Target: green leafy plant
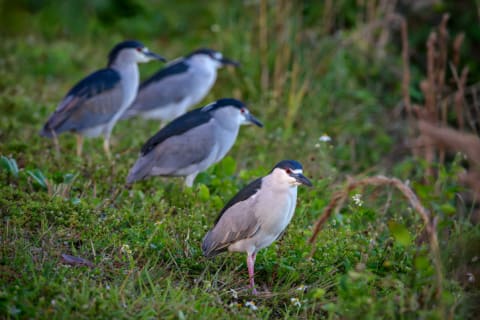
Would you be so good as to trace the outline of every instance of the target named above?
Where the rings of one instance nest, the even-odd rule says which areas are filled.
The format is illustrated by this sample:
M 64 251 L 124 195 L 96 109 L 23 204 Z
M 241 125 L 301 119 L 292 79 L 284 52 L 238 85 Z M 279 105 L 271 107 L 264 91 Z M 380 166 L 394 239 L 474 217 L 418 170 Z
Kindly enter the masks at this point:
M 18 177 L 19 171 L 18 166 L 15 159 L 14 158 L 10 158 L 3 156 L 1 156 L 0 159 L 0 166 L 10 174 L 16 178 Z

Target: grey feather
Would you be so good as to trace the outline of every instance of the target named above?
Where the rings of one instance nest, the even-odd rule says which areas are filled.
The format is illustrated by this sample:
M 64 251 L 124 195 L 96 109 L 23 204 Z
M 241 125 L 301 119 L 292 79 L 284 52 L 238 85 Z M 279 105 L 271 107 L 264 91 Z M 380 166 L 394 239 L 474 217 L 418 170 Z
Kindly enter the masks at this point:
M 150 83 L 149 85 L 141 87 L 135 100 L 122 118 L 124 118 L 148 111 L 169 106 L 171 104 L 176 104 L 180 102 L 191 94 L 193 88 L 197 85 L 201 84 L 201 80 L 189 73 L 184 73 L 182 74 L 177 74 L 164 78 L 157 82 Z
M 132 168 L 127 178 L 127 183 L 132 183 L 151 175 L 171 176 L 184 175 L 188 175 L 188 170 L 199 171 L 197 166 L 201 166 L 202 161 L 209 157 L 214 147 L 214 131 L 212 122 L 209 122 L 194 128 L 180 136 L 176 135 L 169 137 L 161 143 L 155 146 L 152 150 L 140 157 Z
M 254 214 L 255 211 L 256 197 L 251 197 L 243 201 L 238 202 L 226 210 L 220 219 L 212 230 L 208 232 L 203 241 L 202 246 L 203 254 L 207 257 L 212 257 L 222 252 L 227 250 L 230 245 L 238 241 L 252 237 L 260 230 L 260 226 L 258 218 Z
M 41 134 L 45 136 L 51 136 L 51 131 L 58 133 L 69 131 L 80 131 L 100 125 L 108 123 L 117 112 L 121 106 L 123 99 L 123 90 L 120 84 L 120 77 L 116 71 L 111 69 L 103 69 L 91 75 L 80 82 L 72 89 L 62 101 L 45 125 Z

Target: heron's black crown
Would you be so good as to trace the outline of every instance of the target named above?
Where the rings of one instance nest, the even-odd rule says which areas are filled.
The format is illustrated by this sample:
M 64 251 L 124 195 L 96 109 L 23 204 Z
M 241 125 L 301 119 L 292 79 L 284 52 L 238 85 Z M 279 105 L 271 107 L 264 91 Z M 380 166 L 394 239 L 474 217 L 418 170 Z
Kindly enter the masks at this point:
M 228 106 L 234 107 L 238 109 L 241 109 L 246 107 L 244 103 L 236 99 L 232 98 L 222 98 L 202 108 L 203 111 L 211 111 L 219 109 L 223 107 L 230 107 Z
M 128 40 L 120 43 L 115 46 L 110 52 L 108 58 L 108 65 L 110 66 L 114 61 L 120 52 L 121 50 L 126 49 L 133 48 L 131 49 L 138 48 L 144 48 L 144 46 L 141 42 L 134 40 Z
M 294 160 L 283 160 L 276 164 L 274 168 L 272 170 L 276 168 L 286 169 L 297 170 L 303 170 L 303 169 L 302 165 L 298 162 Z
M 188 58 L 194 55 L 199 54 L 204 54 L 209 56 L 213 58 L 216 53 L 220 53 L 217 51 L 212 49 L 206 48 L 200 48 L 190 53 L 186 58 Z

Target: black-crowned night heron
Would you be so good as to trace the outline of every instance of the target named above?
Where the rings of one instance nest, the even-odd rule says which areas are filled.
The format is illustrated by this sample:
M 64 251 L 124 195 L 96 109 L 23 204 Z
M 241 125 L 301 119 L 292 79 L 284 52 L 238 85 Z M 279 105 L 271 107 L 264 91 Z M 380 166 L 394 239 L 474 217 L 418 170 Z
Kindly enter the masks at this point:
M 121 118 L 127 118 L 132 116 L 139 115 L 147 119 L 157 119 L 165 121 L 170 121 L 185 113 L 191 107 L 195 105 L 203 99 L 208 93 L 216 81 L 217 73 L 217 69 L 226 65 L 231 65 L 238 66 L 238 62 L 225 58 L 220 52 L 209 49 L 199 49 L 186 56 L 175 60 L 171 62 L 165 67 L 141 84 L 138 94 L 134 102 L 127 110 Z
M 254 266 L 256 255 L 259 250 L 268 246 L 280 237 L 291 220 L 295 210 L 297 197 L 297 186 L 301 184 L 311 186 L 311 182 L 303 175 L 302 165 L 298 162 L 293 160 L 285 160 L 278 163 L 268 175 L 253 181 L 234 196 L 221 211 L 212 229 L 208 232 L 203 240 L 202 247 L 203 254 L 207 257 L 212 257 L 224 251 L 243 252 L 247 253 L 247 263 L 251 289 L 256 293 L 254 286 Z
M 126 109 L 133 101 L 137 93 L 139 84 L 139 73 L 137 63 L 147 62 L 154 59 L 165 61 L 164 58 L 150 51 L 142 43 L 132 40 L 119 43 L 112 49 L 109 55 L 107 68 L 96 71 L 80 81 L 70 90 L 57 107 L 44 126 L 41 135 L 54 138 L 56 143 L 56 135 L 68 131 L 77 133 L 77 155 L 82 155 L 83 136 L 90 137 L 104 135 L 104 149 L 108 157 L 110 157 L 109 142 L 112 129 L 119 118 Z
M 193 110 L 181 116 L 170 123 L 148 140 L 142 148 L 140 157 L 131 169 L 127 178 L 127 184 L 132 183 L 150 176 L 186 176 L 185 184 L 191 187 L 197 174 L 221 160 L 232 147 L 237 137 L 240 125 L 250 123 L 263 127 L 262 123 L 253 116 L 242 102 L 235 99 L 225 98 L 212 103 L 204 107 Z

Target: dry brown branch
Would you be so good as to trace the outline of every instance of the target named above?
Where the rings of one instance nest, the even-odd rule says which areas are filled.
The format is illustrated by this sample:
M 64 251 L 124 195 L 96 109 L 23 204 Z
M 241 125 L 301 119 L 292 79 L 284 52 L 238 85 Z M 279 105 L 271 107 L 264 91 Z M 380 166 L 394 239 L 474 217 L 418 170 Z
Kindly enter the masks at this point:
M 269 86 L 269 78 L 268 55 L 268 34 L 267 17 L 268 5 L 266 0 L 261 0 L 259 7 L 259 22 L 258 20 L 259 28 L 259 49 L 260 53 L 261 81 L 261 86 L 263 90 L 267 90 Z
M 427 53 L 427 71 L 426 78 L 419 85 L 425 99 L 424 106 L 412 106 L 412 110 L 422 124 L 418 126 L 420 134 L 412 143 L 412 153 L 425 159 L 427 164 L 426 175 L 432 177 L 435 173 L 432 165 L 435 161 L 442 163 L 445 157 L 446 149 L 459 151 L 464 150 L 464 145 L 470 143 L 469 139 L 461 142 L 465 137 L 460 132 L 466 129 L 466 121 L 472 131 L 477 132 L 477 119 L 480 113 L 477 107 L 476 85 L 472 87 L 467 87 L 468 68 L 464 67 L 459 75 L 460 49 L 464 39 L 464 34 L 457 35 L 453 42 L 453 62 L 448 62 L 448 41 L 449 36 L 447 26 L 449 15 L 445 14 L 436 31 L 432 31 L 426 43 Z M 444 135 L 447 124 L 449 111 L 454 109 L 457 120 L 459 135 L 453 135 L 452 131 L 447 134 L 449 142 L 439 142 L 439 134 Z M 449 65 L 452 75 L 453 81 L 446 83 L 447 68 Z M 460 143 L 456 149 L 452 149 L 450 144 Z M 454 81 L 456 89 L 448 86 Z M 473 100 L 473 105 L 467 105 L 468 100 Z M 443 128 L 439 131 L 432 132 L 438 127 Z M 425 122 L 429 122 L 431 126 L 426 126 Z M 474 99 L 469 99 L 470 95 Z
M 479 201 L 480 199 L 480 172 L 472 170 L 468 170 L 470 171 L 465 171 L 459 174 L 458 179 L 458 181 L 462 184 L 469 186 L 471 188 L 473 199 L 471 200 L 475 201 Z
M 447 127 L 437 127 L 425 121 L 419 121 L 418 126 L 421 132 L 428 136 L 434 145 L 446 148 L 448 150 L 455 152 L 461 152 L 467 155 L 467 159 L 472 165 L 474 167 L 480 168 L 480 138 L 473 134 L 464 133 Z
M 448 34 L 447 25 L 449 18 L 449 14 L 444 14 L 441 22 L 439 26 L 438 39 L 438 49 L 436 65 L 436 81 L 438 85 L 438 89 L 436 93 L 438 97 L 441 97 L 442 93 L 444 90 L 447 62 L 447 52 Z
M 338 192 L 331 198 L 330 202 L 326 208 L 325 208 L 323 213 L 317 221 L 314 227 L 313 234 L 309 241 L 310 245 L 314 243 L 319 233 L 323 226 L 337 208 L 342 206 L 347 196 L 347 192 L 343 191 L 342 192 Z M 312 257 L 314 252 L 315 248 L 314 245 L 311 252 Z
M 473 107 L 472 109 L 474 110 L 475 114 L 470 117 L 469 118 L 471 125 L 470 125 L 473 130 L 478 134 L 477 128 L 476 126 L 476 122 L 480 122 L 480 103 L 478 99 L 477 93 L 477 89 L 478 88 L 474 87 L 470 89 L 471 93 L 471 95 L 473 98 Z
M 480 121 L 480 104 L 479 97 L 480 95 L 478 91 L 480 87 L 480 83 L 476 83 L 469 86 L 465 85 L 462 90 L 463 92 L 463 117 L 467 122 L 464 126 L 467 124 L 469 125 L 467 129 L 474 132 L 479 131 L 475 124 Z M 455 100 L 459 91 L 458 87 L 460 78 L 458 75 L 456 67 L 450 62 L 450 67 L 454 81 L 456 82 L 457 90 L 447 94 L 439 102 L 440 107 L 444 108 L 443 113 L 448 112 L 448 108 L 455 104 Z M 419 106 L 413 108 L 414 114 L 418 115 L 422 108 Z M 446 124 L 444 120 L 446 116 L 444 113 L 442 116 L 442 124 Z M 419 116 L 418 119 L 426 119 Z M 469 105 L 466 101 L 470 101 Z
M 429 120 L 434 121 L 436 120 L 436 106 L 435 93 L 437 89 L 435 78 L 436 72 L 435 73 L 436 58 L 437 52 L 436 54 L 437 33 L 432 31 L 426 43 L 427 49 L 427 80 L 422 82 L 421 88 L 425 97 L 425 107 L 427 111 L 428 117 Z
M 410 76 L 409 54 L 408 31 L 408 26 L 406 20 L 402 17 L 400 18 L 401 26 L 402 52 L 402 67 L 403 71 L 402 78 L 402 94 L 404 102 L 405 108 L 406 108 L 409 119 L 413 118 L 412 117 L 412 110 L 409 90 L 410 82 L 411 74 Z
M 394 7 L 387 6 L 385 10 L 389 10 L 382 13 L 382 17 L 372 21 L 368 21 L 355 32 L 341 42 L 341 45 L 345 47 L 349 46 L 353 43 L 358 42 L 366 43 L 378 50 L 377 46 L 381 46 L 384 36 L 380 35 L 377 42 L 373 43 L 374 42 L 371 38 L 375 31 L 381 29 L 381 31 L 388 30 L 391 28 L 390 24 L 395 23 L 400 24 L 404 21 L 404 17 L 400 14 L 394 13 Z
M 438 148 L 442 148 L 452 152 L 460 152 L 466 155 L 470 165 L 470 169 L 460 174 L 458 178 L 460 183 L 468 186 L 473 194 L 474 199 L 479 200 L 480 198 L 480 139 L 477 135 L 465 133 L 445 126 L 438 127 L 424 121 L 420 121 L 418 124 L 420 130 L 425 137 L 428 137 L 428 141 Z
M 465 34 L 463 33 L 459 33 L 455 38 L 453 44 L 453 62 L 456 68 L 457 67 L 458 68 L 460 60 L 460 49 L 465 37 Z
M 424 207 L 415 194 L 409 187 L 398 179 L 394 178 L 390 178 L 383 176 L 377 176 L 373 177 L 369 177 L 357 180 L 348 180 L 344 189 L 337 192 L 333 195 L 328 205 L 320 217 L 315 224 L 312 236 L 308 242 L 313 245 L 310 256 L 312 257 L 315 251 L 315 242 L 321 229 L 332 214 L 342 206 L 351 191 L 357 188 L 364 188 L 367 186 L 393 186 L 401 192 L 421 218 L 425 227 L 425 230 L 428 236 L 431 254 L 435 269 L 436 275 L 436 298 L 440 300 L 442 291 L 442 284 L 443 280 L 439 246 L 438 241 L 436 227 L 436 221 Z
M 333 23 L 333 21 L 335 16 L 334 1 L 332 0 L 326 0 L 324 6 L 324 10 L 322 22 L 323 22 L 323 34 L 326 35 L 330 33 L 333 28 L 334 21 Z
M 451 63 L 450 65 L 454 79 L 457 85 L 457 90 L 454 96 L 454 106 L 457 117 L 457 120 L 459 128 L 462 132 L 464 129 L 464 106 L 465 88 L 469 70 L 467 66 L 463 68 L 462 73 L 459 78 L 457 70 Z
M 274 103 L 277 104 L 283 90 L 287 81 L 288 69 L 290 65 L 290 61 L 292 60 L 292 48 L 288 41 L 294 31 L 291 26 L 285 24 L 285 18 L 292 14 L 292 2 L 286 1 L 279 1 L 276 6 L 275 15 L 275 36 L 279 47 L 276 51 L 276 56 L 272 80 L 273 84 L 273 91 L 272 89 Z

